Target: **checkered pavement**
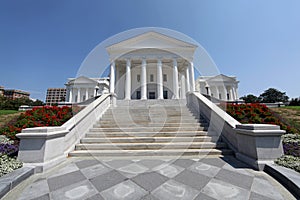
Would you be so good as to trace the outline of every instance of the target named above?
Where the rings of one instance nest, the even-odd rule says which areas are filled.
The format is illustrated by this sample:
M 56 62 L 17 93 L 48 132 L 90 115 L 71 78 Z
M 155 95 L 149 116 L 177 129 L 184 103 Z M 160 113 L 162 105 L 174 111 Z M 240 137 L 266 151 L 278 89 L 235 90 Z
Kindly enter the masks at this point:
M 70 199 L 86 199 L 90 200 L 107 199 L 112 200 L 116 199 L 133 200 L 145 199 L 150 200 L 174 200 L 178 199 L 182 200 L 203 199 L 207 200 L 222 199 L 263 199 L 267 200 L 274 199 L 285 199 L 284 194 L 282 194 L 283 188 L 279 189 L 280 185 L 265 173 L 252 170 L 231 156 L 220 158 L 186 159 L 169 160 L 165 159 L 141 160 L 100 160 L 89 158 L 85 159 L 81 158 L 71 158 L 64 164 L 58 168 L 49 172 L 39 175 L 35 175 L 28 180 L 27 186 L 22 189 L 16 188 L 10 192 L 15 194 L 16 199 L 24 200 Z

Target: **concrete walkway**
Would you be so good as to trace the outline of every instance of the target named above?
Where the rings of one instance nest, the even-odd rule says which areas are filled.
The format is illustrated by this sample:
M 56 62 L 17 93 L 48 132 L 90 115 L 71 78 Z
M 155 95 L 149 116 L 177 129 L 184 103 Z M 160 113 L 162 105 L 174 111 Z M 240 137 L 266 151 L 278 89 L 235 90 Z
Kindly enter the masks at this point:
M 159 199 L 164 200 L 174 200 L 178 199 L 182 200 L 203 199 L 207 200 L 220 199 L 242 199 L 240 200 L 251 199 L 267 200 L 274 199 L 295 199 L 288 191 L 272 178 L 265 173 L 250 169 L 244 164 L 238 161 L 233 156 L 227 156 L 222 158 L 216 157 L 209 157 L 198 159 L 176 159 L 172 160 L 164 159 L 142 160 L 102 160 L 94 158 L 70 158 L 64 163 L 48 172 L 40 174 L 36 174 L 20 184 L 7 194 L 3 199 L 21 199 L 28 200 L 37 199 L 41 200 L 54 199 L 87 199 L 91 200 L 106 199 L 112 200 L 115 199 L 136 200 L 140 199 L 155 200 Z

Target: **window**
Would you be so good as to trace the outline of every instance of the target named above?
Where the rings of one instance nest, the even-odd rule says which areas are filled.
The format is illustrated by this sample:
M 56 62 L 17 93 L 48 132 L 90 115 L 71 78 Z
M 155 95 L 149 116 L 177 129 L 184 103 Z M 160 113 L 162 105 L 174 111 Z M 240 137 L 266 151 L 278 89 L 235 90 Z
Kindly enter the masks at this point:
M 137 77 L 137 82 L 140 82 L 140 74 L 138 74 Z
M 150 74 L 150 82 L 154 82 L 154 75 L 152 74 Z
M 149 99 L 155 99 L 155 92 L 149 92 Z
M 219 93 L 219 99 L 222 99 L 221 93 Z
M 164 99 L 168 99 L 168 91 L 163 91 L 163 97 Z
M 163 74 L 163 81 L 166 82 L 167 82 L 167 74 Z
M 141 99 L 141 91 L 136 91 L 136 99 Z

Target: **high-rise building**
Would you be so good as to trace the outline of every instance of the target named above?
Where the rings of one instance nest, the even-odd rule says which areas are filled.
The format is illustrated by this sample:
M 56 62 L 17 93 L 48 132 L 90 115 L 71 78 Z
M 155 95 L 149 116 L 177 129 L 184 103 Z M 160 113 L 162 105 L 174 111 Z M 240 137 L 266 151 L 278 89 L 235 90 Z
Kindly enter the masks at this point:
M 49 88 L 47 89 L 46 100 L 46 105 L 51 105 L 58 104 L 60 102 L 65 102 L 66 100 L 66 89 L 64 88 Z

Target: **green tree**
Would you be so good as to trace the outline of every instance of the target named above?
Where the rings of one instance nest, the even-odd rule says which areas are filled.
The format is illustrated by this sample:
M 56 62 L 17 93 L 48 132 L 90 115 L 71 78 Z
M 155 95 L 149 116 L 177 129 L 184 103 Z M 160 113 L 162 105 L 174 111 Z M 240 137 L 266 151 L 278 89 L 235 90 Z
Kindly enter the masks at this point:
M 246 95 L 240 98 L 242 99 L 246 102 L 244 103 L 254 103 L 259 102 L 259 98 L 256 96 L 252 94 L 247 94 L 249 95 Z
M 274 88 L 270 88 L 266 90 L 258 97 L 262 99 L 262 102 L 267 103 L 283 102 L 287 102 L 289 98 L 286 94 L 285 92 L 282 92 Z

